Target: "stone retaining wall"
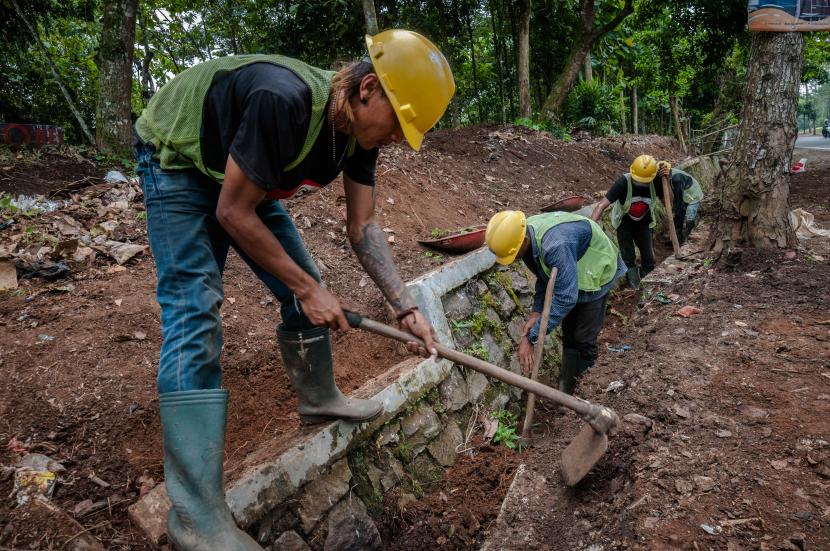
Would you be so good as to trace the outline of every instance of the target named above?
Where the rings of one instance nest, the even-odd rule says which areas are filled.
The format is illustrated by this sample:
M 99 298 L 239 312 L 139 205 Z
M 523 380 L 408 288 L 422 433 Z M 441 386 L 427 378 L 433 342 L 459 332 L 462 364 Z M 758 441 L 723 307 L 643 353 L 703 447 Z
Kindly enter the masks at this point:
M 480 373 L 453 365 L 441 382 L 434 386 L 424 386 L 417 395 L 411 396 L 408 405 L 335 463 L 325 472 L 250 526 L 249 531 L 260 543 L 273 549 L 376 549 L 382 544 L 373 519 L 384 515 L 383 494 L 394 488 L 401 487 L 400 508 L 422 497 L 426 485 L 439 479 L 465 448 L 472 423 L 494 411 L 506 409 L 519 413 L 522 391 L 489 379 Z M 494 267 L 444 295 L 442 302 L 447 324 L 457 349 L 515 371 L 520 370 L 516 354 L 516 343 L 532 302 L 534 280 L 520 262 L 509 268 Z M 557 347 L 552 345 L 549 354 L 555 357 Z

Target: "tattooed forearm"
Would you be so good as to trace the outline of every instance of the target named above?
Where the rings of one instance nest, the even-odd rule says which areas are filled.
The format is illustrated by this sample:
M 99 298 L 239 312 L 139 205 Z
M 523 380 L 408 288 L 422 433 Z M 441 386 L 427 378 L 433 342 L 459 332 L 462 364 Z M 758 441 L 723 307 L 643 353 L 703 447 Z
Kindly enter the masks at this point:
M 361 264 L 383 293 L 396 312 L 414 306 L 414 302 L 406 290 L 405 286 L 394 265 L 390 249 L 387 243 L 386 236 L 378 224 L 371 222 L 362 227 L 358 240 L 352 240 L 352 246 Z

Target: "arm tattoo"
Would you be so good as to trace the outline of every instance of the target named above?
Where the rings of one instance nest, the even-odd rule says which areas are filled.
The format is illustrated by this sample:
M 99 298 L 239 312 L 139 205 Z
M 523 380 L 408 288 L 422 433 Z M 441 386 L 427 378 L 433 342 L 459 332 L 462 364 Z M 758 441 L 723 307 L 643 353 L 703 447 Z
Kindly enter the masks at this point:
M 387 243 L 386 236 L 377 223 L 372 222 L 365 225 L 362 229 L 360 239 L 351 244 L 358 258 L 368 275 L 372 278 L 396 312 L 409 308 L 415 305 L 407 290 L 394 265 L 390 248 Z

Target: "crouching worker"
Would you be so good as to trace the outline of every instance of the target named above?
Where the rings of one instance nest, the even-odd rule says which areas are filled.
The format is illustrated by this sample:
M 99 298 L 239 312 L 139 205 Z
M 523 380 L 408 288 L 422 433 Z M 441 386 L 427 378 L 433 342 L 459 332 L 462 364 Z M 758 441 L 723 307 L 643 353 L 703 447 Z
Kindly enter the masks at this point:
M 488 223 L 485 236 L 486 244 L 495 255 L 498 263 L 506 266 L 518 258 L 522 260 L 537 277 L 532 313 L 524 326 L 519 345 L 519 359 L 524 371 L 529 371 L 533 363 L 533 346 L 539 337 L 541 313 L 546 289 L 552 268 L 558 269 L 549 321 L 545 335 L 562 323 L 563 349 L 559 386 L 561 391 L 572 394 L 578 378 L 593 365 L 598 354 L 597 338 L 603 326 L 608 295 L 617 280 L 624 275 L 626 268 L 615 246 L 597 223 L 590 219 L 576 214 L 563 212 L 544 213 L 526 218 L 522 211 L 503 211 L 494 215 Z
M 167 522 L 169 542 L 180 551 L 243 551 L 261 549 L 252 538 L 237 528 L 224 496 L 223 461 L 228 391 L 221 388 L 220 354 L 223 345 L 220 309 L 223 300 L 222 273 L 231 246 L 280 302 L 281 316 L 277 339 L 286 371 L 297 396 L 300 417 L 309 423 L 339 418 L 355 422 L 367 421 L 383 411 L 380 402 L 344 397 L 334 381 L 329 330 L 349 328 L 338 297 L 326 289 L 294 223 L 279 200 L 325 186 L 343 172 L 348 237 L 361 264 L 394 309 L 401 327 L 433 348 L 434 330 L 416 307 L 394 265 L 385 234 L 374 218 L 375 170 L 379 147 L 405 139 L 417 151 L 426 132 L 441 118 L 456 88 L 451 71 L 442 53 L 424 37 L 410 31 L 392 30 L 367 38 L 367 57 L 333 73 L 278 55 L 251 55 L 217 58 L 185 70 L 159 90 L 136 123 L 136 151 L 147 214 L 148 234 L 158 273 L 157 298 L 162 310 L 162 342 L 158 375 L 166 489 L 172 505 Z M 263 403 L 263 415 L 274 405 Z

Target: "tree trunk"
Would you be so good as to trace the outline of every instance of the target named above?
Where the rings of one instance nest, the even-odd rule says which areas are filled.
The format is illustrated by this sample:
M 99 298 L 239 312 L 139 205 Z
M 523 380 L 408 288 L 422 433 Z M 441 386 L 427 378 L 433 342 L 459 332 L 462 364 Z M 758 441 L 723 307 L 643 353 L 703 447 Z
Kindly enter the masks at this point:
M 503 125 L 506 121 L 506 106 L 504 98 L 504 78 L 502 58 L 502 52 L 500 44 L 497 21 L 497 12 L 494 0 L 489 1 L 491 21 L 493 46 L 497 64 L 498 88 L 500 111 L 500 121 Z
M 16 12 L 32 35 L 36 44 L 43 54 L 58 85 L 69 107 L 77 121 L 82 132 L 91 145 L 95 145 L 95 140 L 91 133 L 68 90 L 64 84 L 50 55 L 43 44 L 37 31 L 33 25 L 24 14 L 16 0 L 11 0 Z
M 632 130 L 635 135 L 639 134 L 639 122 L 638 99 L 638 91 L 637 86 L 632 86 Z
M 567 97 L 594 43 L 600 38 L 617 27 L 633 10 L 632 0 L 626 0 L 623 8 L 607 23 L 597 28 L 594 27 L 596 16 L 594 0 L 581 0 L 580 21 L 577 27 L 570 52 L 566 60 L 563 70 L 557 78 L 542 108 L 543 115 L 552 120 L 557 120 Z
M 716 252 L 722 253 L 743 245 L 759 248 L 791 247 L 795 246 L 795 237 L 788 220 L 790 168 L 797 130 L 798 92 L 801 73 L 803 50 L 803 35 L 799 33 L 759 33 L 753 33 L 743 100 L 742 121 L 728 168 L 722 179 L 720 206 L 716 228 L 716 238 L 713 247 Z
M 378 26 L 376 13 L 375 9 L 374 0 L 362 0 L 364 15 L 365 16 L 367 33 L 373 35 L 378 34 L 379 30 Z
M 584 62 L 584 75 L 585 81 L 589 82 L 593 82 L 592 58 L 590 50 L 586 54 Z
M 483 123 L 483 116 L 481 104 L 480 92 L 477 73 L 477 65 L 475 53 L 475 44 L 472 26 L 473 11 L 472 13 L 472 9 L 467 18 L 467 27 L 469 39 L 471 57 L 473 80 L 473 87 L 474 95 L 478 109 L 478 122 Z
M 625 108 L 625 95 L 624 90 L 621 86 L 620 91 L 620 104 L 621 110 L 620 108 L 621 122 L 621 133 L 624 134 L 627 132 L 627 126 Z
M 100 149 L 118 155 L 128 155 L 131 147 L 131 117 L 132 69 L 137 4 L 137 0 L 107 0 L 104 5 L 104 11 L 98 59 L 99 75 L 99 90 L 96 109 L 96 141 Z
M 686 143 L 684 136 L 682 125 L 680 119 L 679 110 L 677 104 L 677 100 L 676 96 L 670 96 L 670 104 L 673 117 L 676 135 L 680 144 L 681 149 L 685 154 L 687 151 Z
M 531 102 L 529 76 L 529 32 L 531 9 L 531 0 L 523 0 L 519 1 L 518 23 L 517 72 L 518 79 L 519 99 L 519 117 L 530 118 L 532 113 Z

